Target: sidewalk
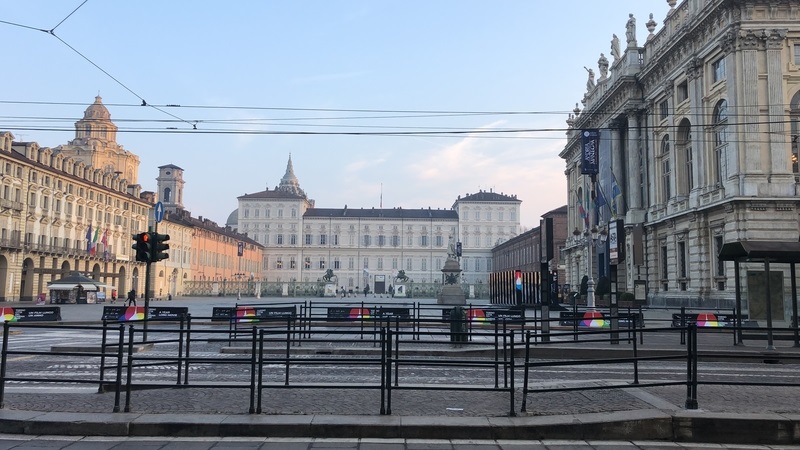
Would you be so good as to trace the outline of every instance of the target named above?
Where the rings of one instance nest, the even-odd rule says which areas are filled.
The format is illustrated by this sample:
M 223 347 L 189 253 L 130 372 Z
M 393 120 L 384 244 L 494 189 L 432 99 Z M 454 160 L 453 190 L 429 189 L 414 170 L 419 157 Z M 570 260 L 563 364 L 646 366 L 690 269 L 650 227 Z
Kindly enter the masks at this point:
M 515 417 L 509 417 L 509 394 L 489 392 L 399 390 L 392 393 L 391 415 L 379 415 L 380 391 L 359 389 L 267 389 L 260 414 L 249 414 L 247 408 L 249 392 L 245 389 L 173 388 L 134 392 L 130 413 L 110 413 L 114 394 L 60 389 L 38 393 L 6 391 L 4 408 L 0 412 L 0 432 L 26 434 L 104 435 L 123 436 L 206 436 L 345 437 L 457 439 L 535 439 L 650 440 L 727 443 L 800 444 L 800 387 L 703 386 L 698 393 L 699 410 L 685 410 L 686 387 L 674 386 L 529 394 L 527 413 L 520 412 L 522 394 L 518 388 L 515 397 Z M 776 341 L 776 351 L 766 351 L 765 342 L 749 341 L 745 347 L 734 346 L 730 332 L 702 333 L 700 351 L 748 353 L 771 356 L 800 353 L 791 341 Z M 593 355 L 630 353 L 630 344 L 577 343 L 555 347 L 537 346 L 536 351 L 551 351 L 576 355 L 587 352 Z M 187 306 L 193 315 L 210 316 L 213 306 L 231 306 L 237 299 L 214 298 L 210 299 L 180 299 L 156 305 Z M 103 305 L 60 305 L 65 323 L 100 316 Z M 658 341 L 646 337 L 641 352 L 686 351 L 677 339 Z M 595 381 L 598 386 L 613 384 L 599 375 Z M 451 351 L 469 353 L 470 346 Z

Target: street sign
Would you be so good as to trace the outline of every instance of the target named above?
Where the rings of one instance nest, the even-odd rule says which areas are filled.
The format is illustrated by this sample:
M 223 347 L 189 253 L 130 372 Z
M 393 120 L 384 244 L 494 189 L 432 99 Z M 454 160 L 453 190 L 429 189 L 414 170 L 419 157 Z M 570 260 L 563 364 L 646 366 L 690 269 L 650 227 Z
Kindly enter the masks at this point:
M 155 208 L 155 212 L 154 214 L 156 223 L 160 223 L 162 220 L 164 216 L 164 208 L 163 203 L 159 201 L 159 202 L 156 203 Z

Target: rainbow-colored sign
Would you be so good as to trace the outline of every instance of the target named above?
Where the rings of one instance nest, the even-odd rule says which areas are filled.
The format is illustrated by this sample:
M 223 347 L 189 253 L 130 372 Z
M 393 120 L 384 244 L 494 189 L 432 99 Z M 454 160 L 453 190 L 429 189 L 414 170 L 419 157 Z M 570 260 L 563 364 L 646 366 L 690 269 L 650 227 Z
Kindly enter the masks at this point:
M 583 316 L 583 320 L 581 321 L 581 325 L 586 327 L 599 328 L 605 328 L 609 326 L 609 321 L 605 320 L 603 314 L 598 311 L 586 311 Z

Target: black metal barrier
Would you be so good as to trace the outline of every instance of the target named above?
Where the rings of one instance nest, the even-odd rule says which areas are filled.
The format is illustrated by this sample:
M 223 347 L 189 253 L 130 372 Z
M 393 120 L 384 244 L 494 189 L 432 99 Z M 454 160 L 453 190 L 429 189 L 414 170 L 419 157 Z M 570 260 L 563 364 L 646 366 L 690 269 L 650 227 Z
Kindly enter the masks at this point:
M 492 391 L 509 397 L 509 415 L 515 415 L 515 396 L 521 383 L 522 402 L 521 411 L 527 411 L 529 394 L 547 392 L 685 385 L 687 390 L 685 408 L 696 409 L 698 385 L 800 386 L 800 383 L 715 381 L 710 377 L 698 380 L 698 363 L 715 357 L 738 358 L 733 352 L 698 351 L 698 326 L 692 322 L 685 327 L 641 327 L 638 320 L 629 320 L 628 351 L 628 355 L 610 358 L 595 357 L 596 349 L 619 343 L 618 330 L 584 327 L 576 332 L 567 326 L 549 332 L 547 341 L 536 333 L 542 320 L 507 320 L 475 323 L 466 317 L 458 330 L 468 330 L 469 339 L 454 342 L 446 322 L 439 318 L 411 320 L 400 314 L 372 320 L 367 329 L 377 330 L 369 340 L 362 339 L 364 320 L 331 322 L 325 318 L 313 319 L 291 316 L 250 324 L 247 330 L 242 326 L 231 347 L 218 348 L 218 355 L 208 351 L 196 351 L 194 346 L 222 343 L 228 339 L 230 330 L 227 325 L 205 318 L 183 317 L 153 321 L 145 328 L 143 321 L 130 321 L 123 324 L 103 322 L 102 326 L 77 326 L 4 322 L 0 369 L 0 409 L 4 404 L 6 384 L 10 382 L 95 384 L 101 392 L 114 392 L 113 412 L 130 412 L 135 392 L 145 389 L 180 388 L 242 389 L 249 392 L 247 409 L 248 413 L 261 413 L 272 389 L 364 389 L 380 391 L 380 405 L 376 405 L 380 414 L 392 414 L 392 391 L 420 390 Z M 602 385 L 591 383 L 569 387 L 536 387 L 531 386 L 532 372 L 546 368 L 597 364 L 631 365 L 632 380 Z M 35 328 L 43 329 L 78 330 L 96 334 L 101 344 L 93 350 L 49 351 L 41 348 L 25 349 L 12 345 L 16 336 L 10 329 Z M 8 356 L 30 356 L 36 358 L 44 356 L 99 359 L 99 371 L 93 375 L 30 378 L 9 370 L 19 363 Z M 405 374 L 429 367 L 481 369 L 484 379 L 494 378 L 494 385 L 465 382 L 446 385 L 406 381 Z M 331 368 L 359 366 L 364 368 L 366 382 L 302 383 L 295 374 L 311 366 Z M 646 382 L 641 381 L 639 365 L 664 360 L 686 361 L 686 375 Z M 640 354 L 638 334 L 656 334 L 652 341 L 663 341 L 667 335 L 677 340 L 677 333 L 686 333 L 686 347 L 674 346 L 657 354 Z M 588 356 L 577 359 L 541 355 L 546 347 L 575 346 L 575 340 L 589 349 Z M 225 382 L 190 379 L 191 369 L 217 367 Z M 362 347 L 371 343 L 381 350 L 343 353 L 334 352 L 333 343 L 343 348 Z M 294 348 L 302 344 L 314 348 L 310 353 Z M 454 347 L 470 346 L 467 352 L 453 352 Z M 800 360 L 800 356 L 782 354 L 781 358 Z M 159 352 L 146 352 L 150 346 L 158 346 Z M 159 367 L 158 377 L 146 371 Z M 302 320 L 303 333 L 297 332 Z M 124 391 L 124 407 L 120 396 Z

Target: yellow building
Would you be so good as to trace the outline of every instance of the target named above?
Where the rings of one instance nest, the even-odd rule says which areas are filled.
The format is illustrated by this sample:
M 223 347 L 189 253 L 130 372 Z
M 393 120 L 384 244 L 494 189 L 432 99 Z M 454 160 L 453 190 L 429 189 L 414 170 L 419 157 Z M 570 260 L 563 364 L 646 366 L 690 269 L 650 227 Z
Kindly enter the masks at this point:
M 146 228 L 150 205 L 139 198 L 141 188 L 135 182 L 139 159 L 116 144 L 116 128 L 99 96 L 76 124 L 76 138 L 65 146 L 53 148 L 41 147 L 37 142 L 16 142 L 10 132 L 0 133 L 0 301 L 32 301 L 41 293 L 47 293 L 47 283 L 60 278 L 74 271 L 78 271 L 110 286 L 105 293 L 109 298 L 114 288 L 120 296 L 132 288 L 141 290 L 144 282 L 144 265 L 134 262 L 131 235 Z

